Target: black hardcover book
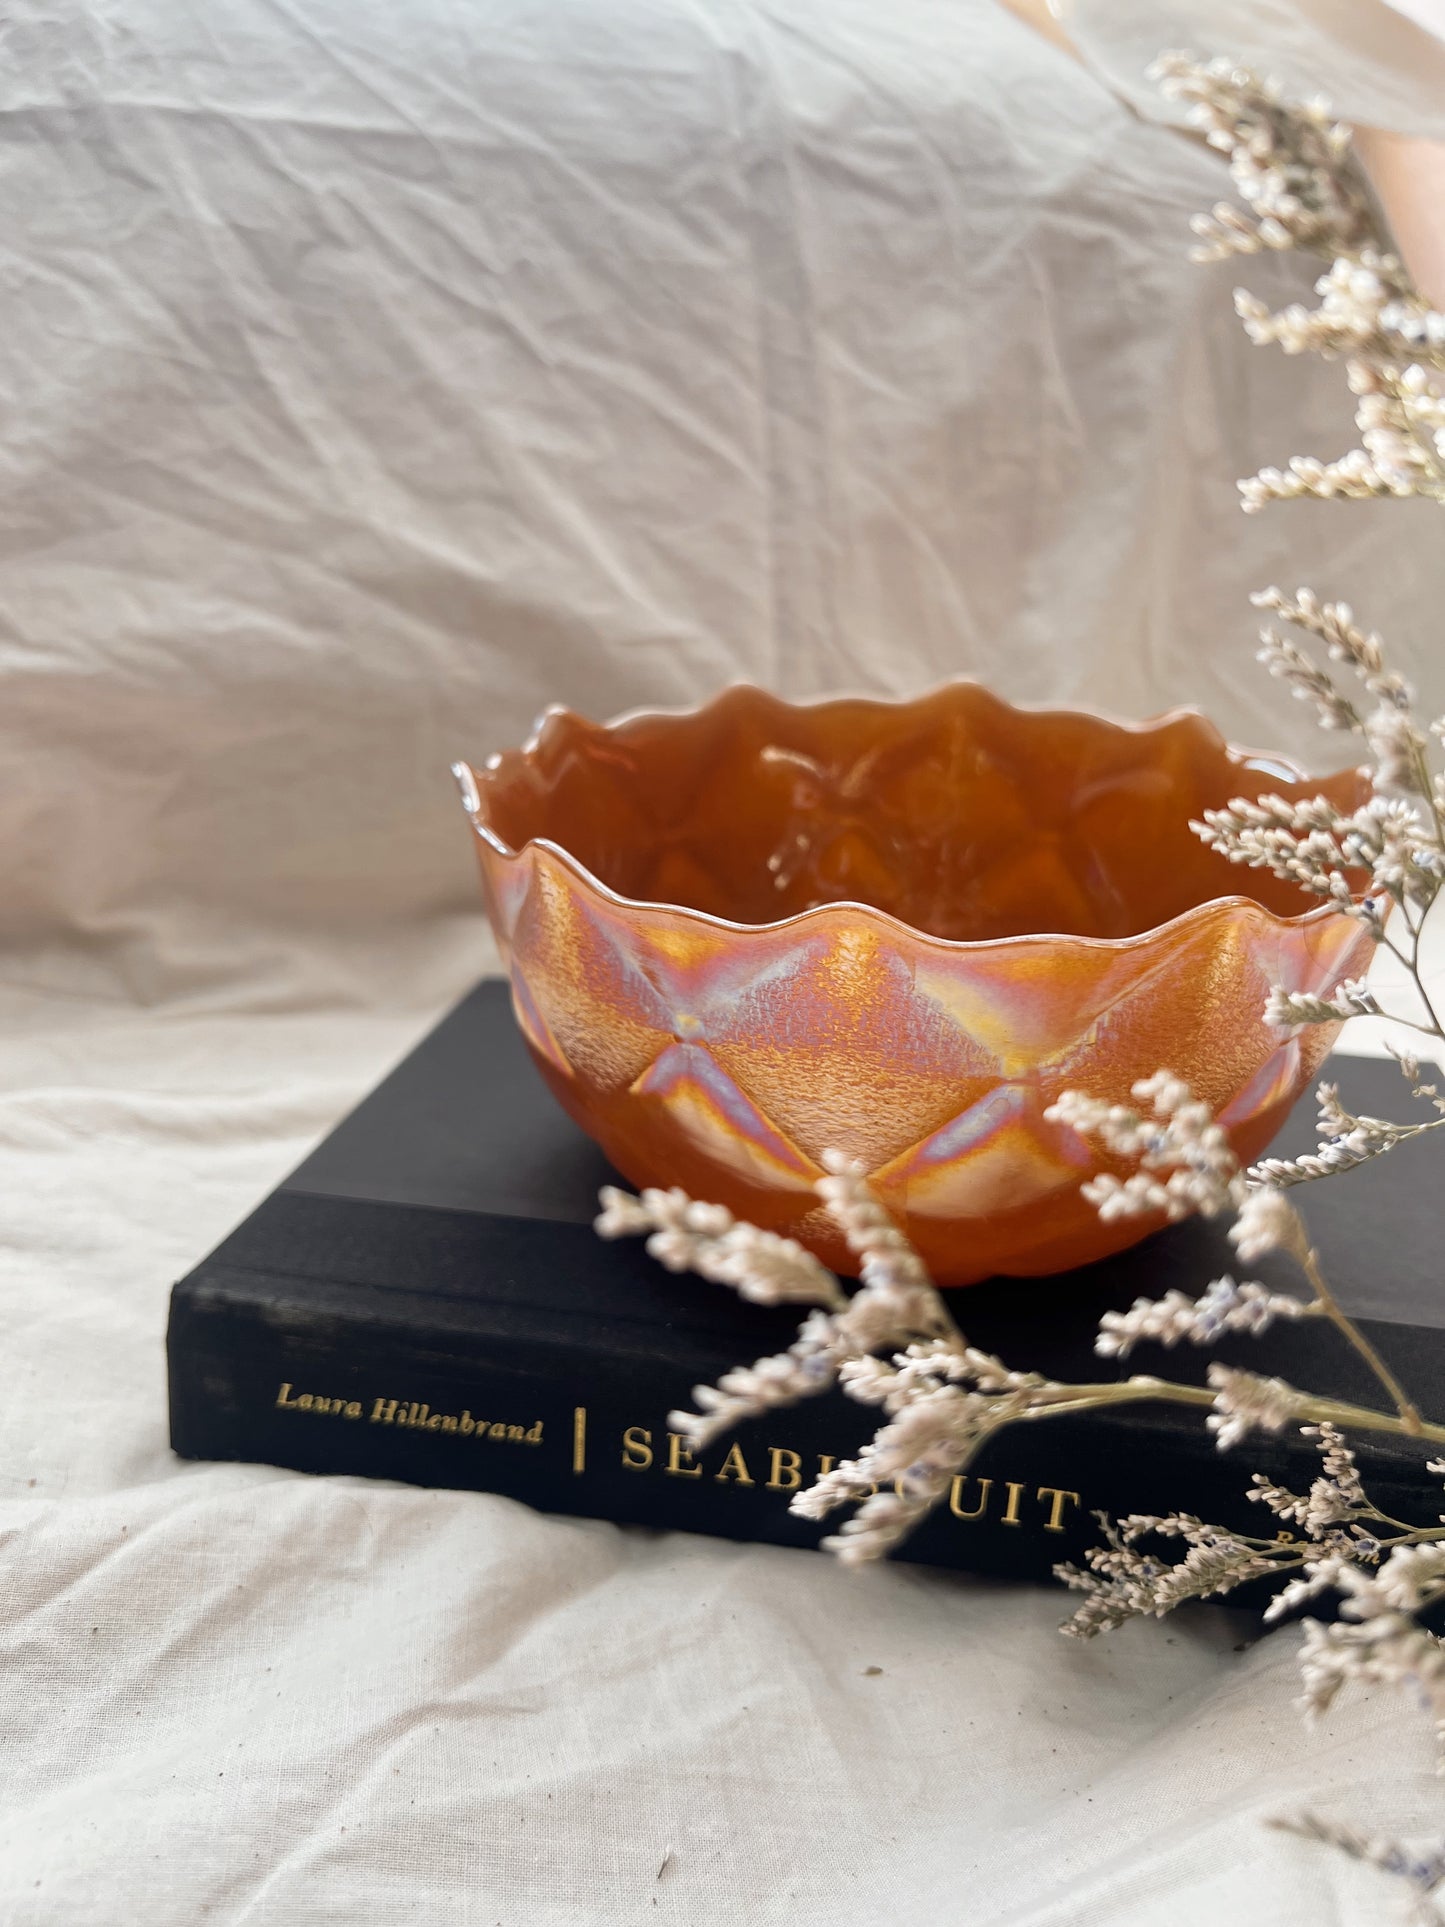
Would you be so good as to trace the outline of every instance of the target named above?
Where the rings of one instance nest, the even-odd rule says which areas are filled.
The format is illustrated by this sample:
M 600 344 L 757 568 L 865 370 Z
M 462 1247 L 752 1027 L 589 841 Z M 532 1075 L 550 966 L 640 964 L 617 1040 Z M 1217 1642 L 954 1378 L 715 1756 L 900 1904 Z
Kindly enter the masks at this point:
M 604 1244 L 591 1229 L 600 1184 L 616 1180 L 599 1151 L 559 1110 L 529 1063 L 501 982 L 476 988 L 221 1246 L 173 1289 L 168 1339 L 172 1445 L 179 1454 L 498 1492 L 547 1510 L 796 1546 L 814 1546 L 828 1529 L 792 1516 L 788 1495 L 870 1437 L 878 1417 L 835 1392 L 753 1423 L 696 1457 L 667 1429 L 668 1410 L 691 1403 L 691 1387 L 791 1342 L 795 1313 L 747 1306 L 725 1288 L 662 1271 L 636 1240 Z M 1305 1490 L 1319 1463 L 1296 1433 L 1220 1455 L 1197 1412 L 1161 1404 L 1019 1426 L 998 1436 L 901 1556 L 947 1566 L 1041 1579 L 1098 1538 L 1093 1514 L 1185 1510 L 1261 1535 L 1276 1522 L 1244 1498 L 1250 1467 Z M 1426 1411 L 1445 1412 L 1445 1302 L 1431 1241 L 1440 1182 L 1428 1144 L 1410 1143 L 1373 1165 L 1301 1192 L 1314 1240 L 1342 1300 Z M 1092 1353 L 1100 1313 L 1176 1287 L 1192 1295 L 1238 1264 L 1220 1226 L 1194 1221 L 1164 1230 L 1117 1259 L 1043 1281 L 998 1280 L 951 1295 L 969 1337 L 1017 1366 L 1088 1380 L 1154 1369 L 1202 1383 L 1208 1356 L 1144 1346 L 1121 1368 Z M 1383 1395 L 1359 1358 L 1323 1320 L 1224 1344 L 1214 1355 L 1331 1395 L 1379 1405 Z M 1440 1509 L 1425 1450 L 1386 1443 L 1361 1457 L 1374 1496 L 1387 1512 L 1429 1522 Z M 1398 1116 L 1410 1099 L 1393 1064 L 1347 1058 L 1334 1064 L 1353 1109 Z M 1280 1144 L 1291 1151 L 1314 1145 L 1313 1102 L 1305 1098 Z M 1283 1289 L 1300 1288 L 1288 1264 L 1266 1260 L 1250 1272 Z

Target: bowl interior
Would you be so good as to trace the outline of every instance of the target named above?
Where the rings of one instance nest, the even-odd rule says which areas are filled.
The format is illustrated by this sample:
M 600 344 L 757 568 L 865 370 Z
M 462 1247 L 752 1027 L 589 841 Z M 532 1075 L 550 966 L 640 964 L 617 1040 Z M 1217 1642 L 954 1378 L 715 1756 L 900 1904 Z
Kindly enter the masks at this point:
M 743 924 L 768 923 L 825 903 L 858 900 L 942 939 L 979 940 L 1044 931 L 1103 938 L 1135 936 L 1213 897 L 1246 894 L 1282 916 L 1307 911 L 1319 901 L 1261 872 L 1229 866 L 1191 833 L 1189 820 L 1237 795 L 1326 795 L 1351 808 L 1365 795 L 1358 770 L 1304 779 L 1288 763 L 1232 751 L 1205 718 L 1187 712 L 1135 727 L 1072 711 L 1019 711 L 972 684 L 954 683 L 910 704 L 847 699 L 794 708 L 756 689 L 740 686 L 688 714 L 643 714 L 612 726 L 553 711 L 527 750 L 507 752 L 477 775 L 481 819 L 496 840 L 516 851 L 534 838 L 555 842 L 620 896 L 682 905 Z

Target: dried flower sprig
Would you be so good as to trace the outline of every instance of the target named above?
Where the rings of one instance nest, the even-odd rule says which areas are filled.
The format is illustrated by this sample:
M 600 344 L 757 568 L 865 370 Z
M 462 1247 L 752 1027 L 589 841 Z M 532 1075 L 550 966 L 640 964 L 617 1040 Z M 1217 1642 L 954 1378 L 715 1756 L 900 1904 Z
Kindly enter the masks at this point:
M 1140 1341 L 1211 1343 L 1222 1331 L 1258 1332 L 1280 1318 L 1328 1317 L 1357 1348 L 1395 1401 L 1394 1413 L 1351 1405 L 1215 1361 L 1206 1388 L 1140 1375 L 1109 1384 L 1074 1383 L 1016 1370 L 967 1342 L 910 1246 L 869 1193 L 856 1166 L 837 1156 L 819 1189 L 867 1274 L 842 1311 L 813 1311 L 792 1350 L 697 1389 L 698 1411 L 671 1414 L 670 1424 L 700 1447 L 737 1423 L 837 1384 L 855 1401 L 884 1410 L 888 1421 L 856 1458 L 833 1468 L 791 1502 L 799 1515 L 820 1520 L 844 1503 L 863 1501 L 824 1545 L 850 1564 L 884 1557 L 938 1504 L 988 1441 L 1008 1426 L 1145 1400 L 1203 1406 L 1220 1451 L 1253 1433 L 1297 1428 L 1320 1452 L 1321 1473 L 1301 1495 L 1255 1473 L 1248 1495 L 1289 1529 L 1256 1537 L 1181 1513 L 1100 1520 L 1104 1540 L 1058 1574 L 1082 1598 L 1064 1630 L 1086 1638 L 1138 1616 L 1160 1617 L 1188 1599 L 1220 1597 L 1251 1581 L 1285 1581 L 1267 1616 L 1291 1614 L 1326 1591 L 1341 1596 L 1340 1617 L 1330 1624 L 1307 1619 L 1302 1663 L 1308 1708 L 1323 1712 L 1346 1682 L 1409 1684 L 1445 1717 L 1445 1650 L 1418 1618 L 1445 1595 L 1445 1522 L 1421 1527 L 1393 1518 L 1370 1501 L 1343 1429 L 1445 1442 L 1445 1426 L 1423 1422 L 1369 1343 L 1338 1309 L 1291 1204 L 1276 1191 L 1249 1186 L 1209 1115 L 1180 1080 L 1156 1077 L 1136 1092 L 1156 1115 L 1071 1100 L 1063 1107 L 1074 1128 L 1096 1124 L 1114 1147 L 1130 1142 L 1154 1171 L 1207 1177 L 1207 1209 L 1236 1209 L 1236 1244 L 1290 1252 L 1301 1260 L 1313 1296 L 1300 1299 L 1221 1278 L 1195 1301 L 1178 1292 L 1103 1317 L 1095 1349 L 1118 1359 Z M 680 1219 L 698 1224 L 681 1193 L 654 1191 L 637 1200 L 609 1191 L 598 1227 L 606 1236 L 666 1234 Z M 705 1244 L 699 1251 L 706 1275 L 717 1275 Z M 1445 1478 L 1445 1460 L 1428 1469 Z
M 1141 1374 L 1105 1383 L 1071 1383 L 1016 1369 L 968 1343 L 911 1247 L 847 1159 L 831 1155 L 818 1190 L 860 1264 L 862 1287 L 850 1296 L 807 1253 L 675 1192 L 606 1193 L 598 1229 L 607 1237 L 643 1233 L 662 1262 L 731 1284 L 757 1302 L 814 1304 L 792 1347 L 695 1390 L 698 1411 L 672 1413 L 670 1424 L 701 1446 L 742 1420 L 835 1386 L 887 1417 L 873 1441 L 791 1502 L 810 1519 L 860 1501 L 826 1546 L 851 1563 L 886 1555 L 938 1504 L 982 1448 L 1006 1427 L 1151 1400 L 1199 1408 L 1221 1452 L 1252 1434 L 1296 1430 L 1318 1450 L 1321 1470 L 1302 1494 L 1255 1472 L 1247 1495 L 1280 1523 L 1272 1537 L 1228 1530 L 1182 1512 L 1099 1520 L 1103 1540 L 1057 1574 L 1081 1599 L 1065 1630 L 1082 1637 L 1262 1580 L 1277 1587 L 1266 1616 L 1277 1619 L 1333 1594 L 1339 1617 L 1304 1621 L 1304 1706 L 1317 1715 L 1349 1684 L 1407 1686 L 1445 1724 L 1445 1649 L 1424 1618 L 1445 1603 L 1445 1513 L 1425 1526 L 1391 1517 L 1370 1500 L 1346 1431 L 1445 1444 L 1445 1425 L 1427 1420 L 1335 1297 L 1286 1188 L 1350 1169 L 1445 1123 L 1445 1099 L 1402 1051 L 1401 1074 L 1435 1117 L 1401 1124 L 1349 1112 L 1334 1085 L 1321 1085 L 1318 1151 L 1241 1170 L 1217 1121 L 1181 1080 L 1162 1070 L 1134 1087 L 1132 1106 L 1067 1091 L 1047 1114 L 1059 1128 L 1095 1137 L 1134 1171 L 1096 1176 L 1084 1189 L 1102 1216 L 1227 1214 L 1242 1263 L 1276 1250 L 1298 1263 L 1307 1292 L 1298 1296 L 1221 1276 L 1195 1300 L 1176 1290 L 1103 1317 L 1095 1346 L 1101 1357 L 1124 1360 L 1139 1343 L 1211 1345 L 1225 1333 L 1258 1334 L 1281 1322 L 1328 1319 L 1374 1373 L 1390 1409 L 1352 1405 L 1214 1360 L 1205 1387 Z M 1423 302 L 1380 231 L 1345 128 L 1318 102 L 1301 104 L 1231 63 L 1165 55 L 1155 71 L 1211 145 L 1226 154 L 1244 207 L 1222 203 L 1194 222 L 1201 260 L 1282 249 L 1310 249 L 1330 261 L 1315 311 L 1297 303 L 1277 314 L 1242 289 L 1235 304 L 1253 341 L 1345 359 L 1362 445 L 1333 464 L 1300 457 L 1239 484 L 1247 512 L 1291 496 L 1421 495 L 1445 501 L 1445 317 Z M 1238 798 L 1192 827 L 1229 862 L 1270 871 L 1361 924 L 1404 965 L 1420 1014 L 1385 1011 L 1370 985 L 1353 979 L 1326 996 L 1277 986 L 1262 1015 L 1279 1030 L 1386 1014 L 1445 1044 L 1421 969 L 1421 931 L 1445 881 L 1445 775 L 1431 769 L 1429 736 L 1445 740 L 1445 717 L 1421 729 L 1408 683 L 1388 667 L 1379 636 L 1358 626 L 1348 605 L 1270 588 L 1255 603 L 1316 643 L 1357 682 L 1359 695 L 1274 624 L 1261 631 L 1261 661 L 1330 730 L 1358 735 L 1370 762 L 1371 796 L 1351 813 L 1326 799 Z M 1276 1823 L 1405 1880 L 1417 1920 L 1441 1922 L 1432 1897 L 1445 1881 L 1445 1859 L 1306 1814 Z M 1445 1481 L 1445 1457 L 1425 1469 Z
M 1319 308 L 1296 303 L 1275 314 L 1248 290 L 1235 289 L 1236 309 L 1252 342 L 1344 360 L 1362 445 L 1332 463 L 1302 456 L 1239 482 L 1244 509 L 1253 513 L 1277 499 L 1417 495 L 1445 502 L 1445 318 L 1416 291 L 1375 219 L 1347 129 L 1320 103 L 1287 103 L 1279 88 L 1221 60 L 1202 66 L 1178 54 L 1164 56 L 1154 71 L 1166 93 L 1189 102 L 1191 121 L 1228 160 L 1246 209 L 1222 205 L 1194 222 L 1198 258 L 1208 260 L 1270 248 L 1312 249 L 1331 263 L 1315 286 Z M 1353 671 L 1368 701 L 1356 701 L 1301 647 L 1271 626 L 1261 633 L 1261 661 L 1315 712 L 1322 727 L 1361 735 L 1374 763 L 1372 804 L 1350 822 L 1324 806 L 1262 823 L 1231 804 L 1234 820 L 1218 816 L 1202 830 L 1233 862 L 1262 862 L 1360 920 L 1404 965 L 1423 1014 L 1403 1018 L 1441 1045 L 1445 1033 L 1419 970 L 1422 925 L 1439 892 L 1445 836 L 1445 779 L 1431 772 L 1407 683 L 1387 669 L 1378 637 L 1359 628 L 1348 605 L 1270 588 L 1254 601 L 1325 646 L 1329 659 Z M 1324 1473 L 1302 1500 L 1255 1476 L 1253 1496 L 1304 1529 L 1311 1551 L 1273 1604 L 1277 1615 L 1329 1590 L 1344 1595 L 1337 1626 L 1308 1625 L 1304 1661 L 1307 1707 L 1319 1710 L 1345 1680 L 1409 1682 L 1440 1711 L 1442 1647 L 1418 1619 L 1425 1602 L 1441 1596 L 1442 1531 L 1372 1517 L 1349 1447 L 1330 1426 L 1319 1427 Z M 1410 1054 L 1398 1054 L 1411 1093 L 1437 1110 L 1434 1120 L 1406 1125 L 1350 1114 L 1331 1085 L 1320 1087 L 1321 1141 L 1313 1157 L 1261 1160 L 1247 1177 L 1271 1190 L 1347 1170 L 1445 1122 L 1445 1102 Z M 1405 1880 L 1413 1921 L 1443 1923 L 1433 1897 L 1445 1879 L 1445 1853 L 1424 1853 L 1308 1814 L 1277 1823 Z M 1370 987 L 1350 982 L 1323 999 L 1276 989 L 1264 1014 L 1278 1028 L 1382 1013 Z M 1279 1561 L 1282 1553 L 1236 1544 L 1220 1577 L 1251 1571 L 1255 1555 Z M 1117 1580 L 1132 1546 L 1108 1547 Z M 1385 931 L 1390 904 L 1405 927 L 1403 941 Z M 1351 865 L 1370 872 L 1367 889 L 1352 893 Z M 1206 1553 L 1190 1549 L 1199 1573 L 1207 1574 Z M 1445 718 L 1430 733 L 1445 739 Z
M 1331 266 L 1316 283 L 1317 309 L 1296 302 L 1276 313 L 1248 290 L 1236 289 L 1235 306 L 1252 341 L 1344 359 L 1362 444 L 1335 462 L 1295 456 L 1284 471 L 1270 466 L 1239 483 L 1245 509 L 1253 513 L 1274 499 L 1419 495 L 1445 502 L 1445 319 L 1420 295 L 1376 219 L 1363 173 L 1353 158 L 1349 126 L 1335 120 L 1324 103 L 1289 101 L 1276 84 L 1222 59 L 1202 64 L 1177 51 L 1162 56 L 1151 71 L 1166 95 L 1187 104 L 1189 121 L 1211 146 L 1225 154 L 1243 206 L 1225 202 L 1193 220 L 1196 259 L 1206 262 L 1269 250 L 1301 250 L 1325 257 Z
M 1393 1413 L 1322 1398 L 1268 1377 L 1213 1363 L 1206 1388 L 1138 1374 L 1118 1382 L 1078 1383 L 1015 1370 L 967 1342 L 904 1236 L 868 1192 L 857 1167 L 837 1156 L 818 1190 L 866 1270 L 863 1283 L 841 1311 L 813 1311 L 791 1349 L 695 1390 L 699 1410 L 670 1414 L 670 1424 L 699 1448 L 740 1422 L 838 1385 L 857 1402 L 884 1409 L 889 1421 L 856 1458 L 836 1466 L 791 1502 L 799 1515 L 818 1520 L 851 1499 L 863 1502 L 825 1545 L 852 1564 L 890 1552 L 942 1499 L 989 1439 L 1009 1425 L 1144 1401 L 1176 1402 L 1204 1409 L 1221 1451 L 1253 1431 L 1274 1432 L 1299 1424 L 1322 1443 L 1322 1477 L 1302 1500 L 1258 1479 L 1252 1496 L 1292 1509 L 1313 1537 L 1305 1540 L 1250 1539 L 1181 1515 L 1123 1520 L 1088 1557 L 1088 1569 L 1061 1568 L 1061 1576 L 1088 1596 L 1069 1629 L 1088 1634 L 1140 1613 L 1159 1615 L 1186 1597 L 1214 1595 L 1248 1580 L 1304 1568 L 1312 1590 L 1333 1583 L 1341 1556 L 1376 1560 L 1397 1542 L 1377 1529 L 1388 1523 L 1416 1544 L 1422 1532 L 1386 1518 L 1366 1501 L 1340 1427 L 1445 1443 L 1445 1426 L 1425 1423 L 1366 1339 L 1338 1309 L 1292 1207 L 1278 1192 L 1250 1188 L 1210 1115 L 1178 1079 L 1155 1078 L 1140 1089 L 1165 1115 L 1150 1122 L 1119 1107 L 1099 1107 L 1113 1143 L 1149 1138 L 1142 1149 L 1155 1170 L 1196 1178 L 1206 1163 L 1212 1210 L 1236 1208 L 1235 1242 L 1255 1254 L 1278 1247 L 1299 1257 L 1314 1296 L 1300 1299 L 1222 1278 L 1195 1301 L 1178 1292 L 1104 1317 L 1095 1349 L 1118 1359 L 1144 1339 L 1209 1344 L 1223 1331 L 1259 1332 L 1279 1318 L 1326 1317 L 1359 1349 L 1395 1403 Z M 689 1209 L 680 1193 L 655 1191 L 635 1200 L 609 1190 L 598 1228 L 606 1236 L 667 1233 Z M 1136 1548 L 1146 1533 L 1183 1541 L 1185 1570 Z M 1338 1531 L 1317 1542 L 1313 1535 L 1346 1519 L 1371 1528 L 1344 1547 Z M 1077 1128 L 1090 1122 L 1083 1100 L 1063 1106 Z M 705 1276 L 717 1275 L 704 1247 Z
M 689 1271 L 712 1281 L 731 1285 L 745 1300 L 766 1306 L 795 1302 L 823 1305 L 835 1311 L 845 1309 L 848 1301 L 831 1272 L 798 1243 L 736 1220 L 723 1206 L 695 1202 L 680 1190 L 649 1189 L 639 1200 L 610 1185 L 599 1194 L 604 1208 L 594 1227 L 604 1239 L 645 1232 L 648 1253 L 673 1272 Z
M 1085 1638 L 1140 1616 L 1160 1617 L 1188 1598 L 1219 1597 L 1250 1581 L 1294 1576 L 1275 1594 L 1265 1613 L 1266 1620 L 1282 1619 L 1326 1591 L 1344 1591 L 1349 1583 L 1341 1575 L 1392 1560 L 1397 1550 L 1412 1557 L 1439 1527 L 1413 1528 L 1379 1510 L 1367 1497 L 1353 1454 L 1337 1427 L 1327 1422 L 1299 1427 L 1302 1435 L 1316 1443 L 1323 1469 L 1306 1494 L 1298 1495 L 1255 1473 L 1248 1496 L 1286 1523 L 1303 1529 L 1256 1537 L 1211 1526 L 1191 1514 L 1133 1515 L 1115 1523 L 1100 1515 L 1105 1543 L 1088 1551 L 1085 1567 L 1062 1566 L 1059 1575 L 1085 1599 L 1063 1630 Z M 1306 1621 L 1317 1655 L 1314 1665 L 1320 1678 L 1366 1677 L 1357 1664 L 1358 1630 Z M 1421 1660 L 1410 1627 L 1411 1639 L 1394 1650 L 1391 1662 L 1402 1669 Z M 1144 1542 L 1178 1540 L 1187 1548 L 1181 1561 L 1166 1559 Z M 1316 1700 L 1313 1711 L 1324 1711 L 1324 1700 Z
M 1208 1346 L 1227 1333 L 1239 1332 L 1256 1337 L 1280 1319 L 1295 1320 L 1319 1312 L 1319 1304 L 1286 1294 L 1271 1292 L 1257 1282 L 1238 1283 L 1227 1274 L 1211 1283 L 1197 1300 L 1173 1289 L 1160 1300 L 1137 1299 L 1130 1310 L 1104 1313 L 1094 1350 L 1101 1356 L 1125 1359 L 1139 1343 L 1154 1343 L 1170 1348 L 1182 1342 Z
M 1326 103 L 1288 101 L 1277 84 L 1221 57 L 1201 66 L 1188 52 L 1162 53 L 1149 72 L 1167 98 L 1187 103 L 1187 119 L 1211 147 L 1225 155 L 1244 208 L 1225 203 L 1190 221 L 1199 243 L 1193 257 L 1205 261 L 1270 250 L 1308 247 L 1329 255 L 1379 242 L 1369 195 L 1351 151 L 1351 130 L 1332 116 Z
M 1251 1167 L 1249 1177 L 1261 1186 L 1284 1188 L 1336 1174 L 1355 1167 L 1445 1123 L 1445 1114 L 1429 1120 L 1401 1124 L 1368 1116 L 1356 1116 L 1344 1109 L 1336 1085 L 1326 1082 L 1317 1088 L 1321 1141 L 1316 1152 L 1293 1159 L 1264 1158 Z M 1418 1083 L 1418 1064 L 1412 1059 L 1406 1060 L 1416 1074 L 1412 1094 L 1429 1097 L 1438 1109 L 1445 1110 L 1433 1087 Z
M 1358 627 L 1348 604 L 1322 602 L 1305 588 L 1291 596 L 1271 587 L 1253 599 L 1325 645 L 1330 659 L 1350 669 L 1369 701 L 1357 705 L 1309 653 L 1268 627 L 1262 633 L 1261 661 L 1298 696 L 1313 704 L 1322 728 L 1352 731 L 1364 739 L 1372 791 L 1361 807 L 1347 813 L 1323 796 L 1293 801 L 1274 795 L 1233 799 L 1192 826 L 1205 842 L 1232 863 L 1268 871 L 1365 925 L 1374 941 L 1396 956 L 1414 993 L 1415 1011 L 1383 1007 L 1371 985 L 1357 979 L 1341 984 L 1328 997 L 1277 986 L 1266 1003 L 1265 1020 L 1278 1028 L 1338 1022 L 1357 1016 L 1385 1016 L 1439 1040 L 1442 1028 L 1420 965 L 1423 922 L 1445 886 L 1445 781 L 1431 766 L 1430 735 L 1416 723 L 1410 684 L 1389 667 L 1380 637 Z M 1420 1127 L 1373 1126 L 1376 1120 L 1353 1120 L 1311 1159 L 1260 1164 L 1253 1175 L 1260 1181 L 1290 1183 L 1348 1168 L 1417 1134 Z

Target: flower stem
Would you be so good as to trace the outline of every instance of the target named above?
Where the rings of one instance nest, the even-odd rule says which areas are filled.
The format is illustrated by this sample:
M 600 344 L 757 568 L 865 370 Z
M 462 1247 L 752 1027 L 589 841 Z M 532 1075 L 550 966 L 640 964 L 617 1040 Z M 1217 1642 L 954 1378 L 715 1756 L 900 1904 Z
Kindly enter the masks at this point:
M 1138 1374 L 1122 1382 L 1062 1384 L 1039 1389 L 1034 1395 L 1038 1402 L 1017 1414 L 1017 1422 L 1094 1411 L 1116 1405 L 1149 1402 L 1173 1403 L 1204 1409 L 1214 1407 L 1216 1395 L 1211 1389 Z M 1302 1393 L 1291 1416 L 1306 1421 L 1328 1420 L 1337 1426 L 1445 1444 L 1445 1425 L 1424 1421 L 1407 1399 L 1398 1416 L 1344 1401 Z M 1371 1351 L 1372 1360 L 1392 1386 L 1388 1371 Z
M 1307 1249 L 1300 1261 L 1305 1274 L 1325 1314 L 1368 1365 L 1394 1403 L 1405 1431 L 1415 1436 L 1427 1436 L 1419 1411 L 1375 1348 L 1339 1305 L 1321 1269 L 1317 1252 L 1312 1247 Z
M 1425 985 L 1420 967 L 1420 943 L 1425 919 L 1423 914 L 1420 924 L 1414 931 L 1409 969 L 1418 995 L 1428 1016 L 1431 1032 L 1438 1038 L 1445 1038 L 1441 1023 Z

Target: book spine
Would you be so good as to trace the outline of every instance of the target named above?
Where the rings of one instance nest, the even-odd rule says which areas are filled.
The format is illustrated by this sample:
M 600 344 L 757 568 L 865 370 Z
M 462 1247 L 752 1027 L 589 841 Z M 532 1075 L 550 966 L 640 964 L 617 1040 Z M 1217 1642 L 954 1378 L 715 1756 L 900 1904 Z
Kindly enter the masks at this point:
M 454 1341 L 392 1324 L 309 1320 L 215 1290 L 182 1285 L 173 1297 L 169 1344 L 172 1444 L 185 1457 L 263 1462 L 313 1473 L 359 1475 L 500 1494 L 546 1511 L 798 1547 L 813 1547 L 838 1521 L 820 1525 L 792 1514 L 789 1499 L 870 1437 L 877 1418 L 836 1391 L 749 1423 L 701 1453 L 667 1425 L 668 1407 L 688 1403 L 689 1365 L 591 1352 L 571 1343 L 471 1345 L 463 1357 Z M 1243 1501 L 1244 1474 L 1207 1453 L 1197 1424 L 1155 1432 L 1148 1442 L 1105 1421 L 1066 1419 L 1015 1428 L 991 1444 L 909 1542 L 902 1556 L 932 1565 L 1039 1580 L 1098 1541 L 1097 1512 L 1168 1511 L 1187 1493 L 1190 1509 L 1257 1532 L 1257 1509 Z

